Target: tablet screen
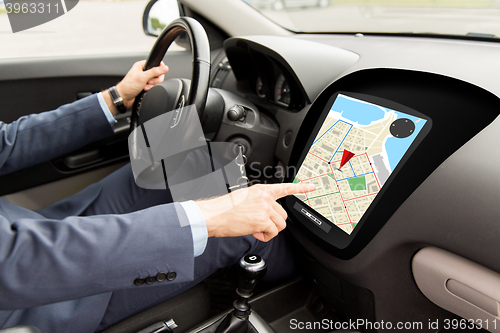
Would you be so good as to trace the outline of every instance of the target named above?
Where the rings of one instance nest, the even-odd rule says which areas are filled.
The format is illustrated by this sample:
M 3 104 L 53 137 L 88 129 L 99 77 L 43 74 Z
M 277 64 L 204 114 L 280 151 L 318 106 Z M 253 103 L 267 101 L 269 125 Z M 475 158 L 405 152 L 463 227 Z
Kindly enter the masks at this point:
M 317 186 L 314 192 L 296 195 L 296 197 L 346 233 L 350 235 L 394 170 L 414 141 L 426 123 L 425 119 L 348 96 L 339 94 L 335 100 L 294 179 L 294 183 L 313 183 Z M 303 214 L 311 219 L 315 216 L 303 208 Z

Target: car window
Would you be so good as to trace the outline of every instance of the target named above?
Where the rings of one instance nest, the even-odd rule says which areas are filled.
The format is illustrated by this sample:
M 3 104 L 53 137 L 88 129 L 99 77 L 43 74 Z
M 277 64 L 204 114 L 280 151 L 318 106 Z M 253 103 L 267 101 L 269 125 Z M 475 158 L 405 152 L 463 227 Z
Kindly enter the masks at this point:
M 476 37 L 494 38 L 500 36 L 500 0 L 239 0 L 248 4 L 276 23 L 290 30 L 300 32 L 340 32 L 371 33 L 403 33 L 465 35 Z
M 155 38 L 144 34 L 142 24 L 142 17 L 148 0 L 80 0 L 74 8 L 50 22 L 22 31 L 13 33 L 11 28 L 4 1 L 0 0 L 0 59 L 11 58 L 91 55 L 129 53 L 147 53 L 155 42 Z M 185 50 L 174 43 L 169 50 Z M 161 30 L 166 22 L 158 22 L 157 29 Z

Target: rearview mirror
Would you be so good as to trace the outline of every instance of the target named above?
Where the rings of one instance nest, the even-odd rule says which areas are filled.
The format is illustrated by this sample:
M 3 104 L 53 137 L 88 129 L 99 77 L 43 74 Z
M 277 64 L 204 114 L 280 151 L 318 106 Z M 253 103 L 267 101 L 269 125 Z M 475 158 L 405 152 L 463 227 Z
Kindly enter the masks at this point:
M 172 21 L 180 17 L 180 13 L 179 6 L 177 0 L 151 0 L 147 5 L 144 12 L 143 17 L 143 28 L 146 35 L 153 36 L 157 37 L 166 26 Z

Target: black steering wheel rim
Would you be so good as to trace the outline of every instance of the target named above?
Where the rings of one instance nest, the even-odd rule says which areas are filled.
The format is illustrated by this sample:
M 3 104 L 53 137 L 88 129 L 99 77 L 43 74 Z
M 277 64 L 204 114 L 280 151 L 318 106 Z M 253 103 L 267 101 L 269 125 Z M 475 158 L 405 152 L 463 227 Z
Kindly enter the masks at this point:
M 180 17 L 169 24 L 158 37 L 150 52 L 143 69 L 144 71 L 160 65 L 161 62 L 170 46 L 179 35 L 185 32 L 189 39 L 192 52 L 192 71 L 191 82 L 188 95 L 185 104 L 195 106 L 201 122 L 204 111 L 208 93 L 210 73 L 210 48 L 208 38 L 202 25 L 194 19 L 189 17 Z M 131 126 L 132 131 L 138 126 L 139 120 L 141 102 L 145 93 L 143 90 L 136 98 L 132 109 Z

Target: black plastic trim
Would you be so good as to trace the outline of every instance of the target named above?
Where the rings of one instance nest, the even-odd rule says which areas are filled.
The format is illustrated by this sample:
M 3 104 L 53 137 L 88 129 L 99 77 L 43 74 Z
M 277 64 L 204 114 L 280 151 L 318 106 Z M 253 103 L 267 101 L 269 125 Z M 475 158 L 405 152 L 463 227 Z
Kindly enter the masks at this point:
M 311 103 L 307 94 L 297 75 L 285 59 L 275 51 L 265 46 L 250 40 L 245 40 L 238 38 L 230 38 L 224 42 L 224 49 L 231 65 L 235 76 L 239 85 L 246 85 L 252 87 L 260 74 L 263 81 L 270 89 L 267 93 L 273 96 L 274 82 L 270 82 L 268 76 L 269 72 L 277 70 L 284 75 L 289 85 L 292 92 L 292 99 L 288 108 L 292 110 L 300 111 L 306 104 Z M 258 68 L 263 68 L 263 72 L 258 73 Z M 250 88 L 247 90 L 254 91 Z

